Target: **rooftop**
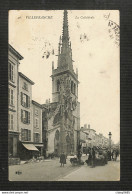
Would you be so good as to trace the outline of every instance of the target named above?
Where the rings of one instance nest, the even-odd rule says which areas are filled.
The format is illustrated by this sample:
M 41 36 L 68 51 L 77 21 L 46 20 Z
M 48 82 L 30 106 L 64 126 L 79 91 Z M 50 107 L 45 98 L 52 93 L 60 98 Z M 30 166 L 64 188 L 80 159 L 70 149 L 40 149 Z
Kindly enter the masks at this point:
M 20 76 L 31 84 L 34 85 L 35 83 L 22 73 L 20 72 L 19 71 L 19 76 Z
M 21 56 L 9 43 L 8 48 L 19 60 L 22 60 L 23 58 L 23 56 Z
M 33 100 L 32 99 L 32 104 L 36 105 L 37 106 L 42 109 L 42 105 L 37 102 Z

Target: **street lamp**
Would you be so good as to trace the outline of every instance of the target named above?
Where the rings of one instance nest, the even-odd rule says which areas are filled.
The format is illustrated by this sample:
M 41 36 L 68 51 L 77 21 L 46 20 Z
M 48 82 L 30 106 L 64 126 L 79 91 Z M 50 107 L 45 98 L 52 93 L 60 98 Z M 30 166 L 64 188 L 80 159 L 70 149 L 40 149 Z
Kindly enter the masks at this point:
M 108 135 L 109 135 L 109 142 L 110 154 L 110 162 L 111 160 L 111 139 L 112 133 L 110 131 Z

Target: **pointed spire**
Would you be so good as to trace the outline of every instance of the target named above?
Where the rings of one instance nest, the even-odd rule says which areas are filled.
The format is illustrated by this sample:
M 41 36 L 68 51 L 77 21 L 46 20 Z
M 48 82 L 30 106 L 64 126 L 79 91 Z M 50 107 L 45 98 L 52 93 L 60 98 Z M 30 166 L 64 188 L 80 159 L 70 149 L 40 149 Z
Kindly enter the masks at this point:
M 68 23 L 68 17 L 67 13 L 68 15 L 67 10 L 64 10 L 63 25 L 62 41 L 62 52 L 64 53 L 67 49 L 69 46 L 69 38 Z
M 60 36 L 60 39 L 58 47 L 58 67 L 63 66 L 64 66 L 72 70 L 73 68 L 72 59 L 72 55 L 71 42 L 69 41 L 70 37 L 69 39 L 68 23 L 68 14 L 67 10 L 64 10 L 63 22 L 63 26 L 62 39 Z

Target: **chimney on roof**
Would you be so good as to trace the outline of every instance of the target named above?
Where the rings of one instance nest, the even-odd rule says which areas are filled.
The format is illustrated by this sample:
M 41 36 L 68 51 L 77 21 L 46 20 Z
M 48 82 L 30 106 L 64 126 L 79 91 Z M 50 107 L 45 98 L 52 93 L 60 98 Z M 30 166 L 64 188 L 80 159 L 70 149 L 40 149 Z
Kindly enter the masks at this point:
M 88 124 L 88 129 L 90 129 L 90 124 Z
M 84 128 L 87 129 L 87 124 L 84 124 Z

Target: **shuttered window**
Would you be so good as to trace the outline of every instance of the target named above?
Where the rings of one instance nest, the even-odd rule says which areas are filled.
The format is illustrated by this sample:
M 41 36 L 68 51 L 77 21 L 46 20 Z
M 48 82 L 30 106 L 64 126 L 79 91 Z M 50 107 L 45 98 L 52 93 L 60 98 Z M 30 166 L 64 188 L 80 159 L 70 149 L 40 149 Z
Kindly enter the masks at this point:
M 8 130 L 10 130 L 10 114 L 8 114 Z
M 35 127 L 38 128 L 39 128 L 39 119 L 37 118 L 35 118 Z
M 30 112 L 26 111 L 21 109 L 21 121 L 26 124 L 30 124 Z
M 13 90 L 11 90 L 11 105 L 13 105 Z
M 8 99 L 9 105 L 14 105 L 14 91 L 13 90 L 9 88 L 8 91 Z
M 30 112 L 28 112 L 28 123 L 30 123 Z
M 9 114 L 8 117 L 8 129 L 13 131 L 14 129 L 14 119 L 13 114 Z
M 8 104 L 10 104 L 10 88 L 8 88 Z
M 13 83 L 14 81 L 14 65 L 10 63 L 9 64 L 9 78 Z
M 32 131 L 28 130 L 28 141 L 31 141 L 31 132 Z
M 21 92 L 21 105 L 27 108 L 30 107 L 30 97 L 27 95 Z
M 14 124 L 13 119 L 13 115 L 11 115 L 11 130 L 13 130 L 13 126 Z
M 25 129 L 21 129 L 21 141 L 31 141 L 31 130 Z

